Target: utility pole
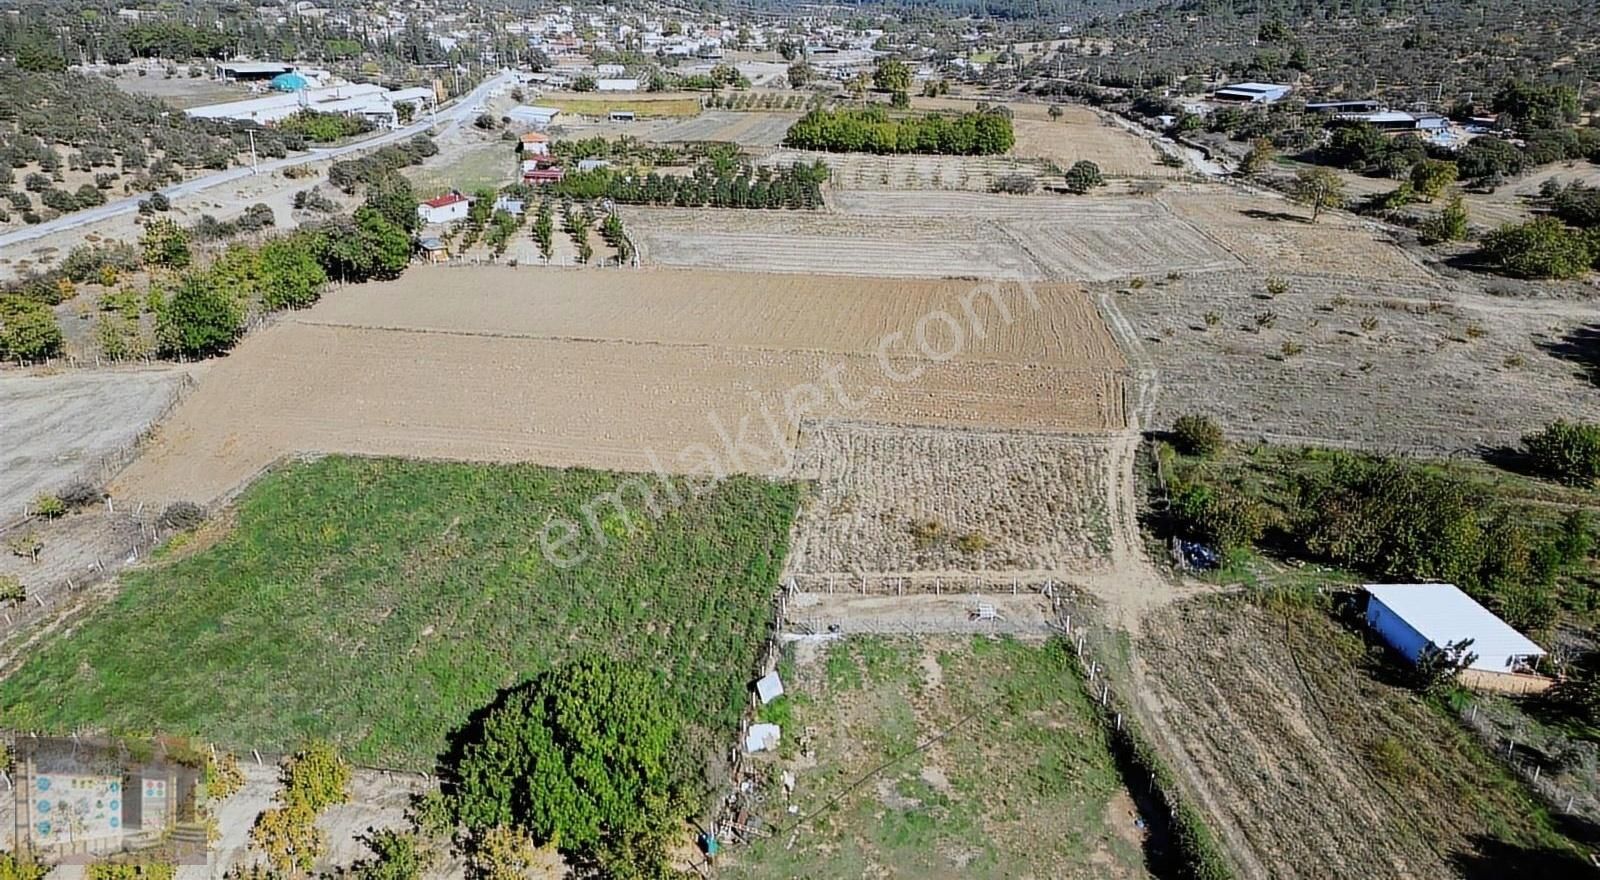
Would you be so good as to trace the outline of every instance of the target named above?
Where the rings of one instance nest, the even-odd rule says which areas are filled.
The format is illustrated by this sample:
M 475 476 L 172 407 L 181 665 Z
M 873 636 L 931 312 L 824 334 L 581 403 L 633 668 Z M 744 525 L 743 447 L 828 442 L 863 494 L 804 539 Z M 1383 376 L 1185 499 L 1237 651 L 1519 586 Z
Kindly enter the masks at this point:
M 252 161 L 252 175 L 258 174 L 258 165 L 257 154 L 255 145 L 253 129 L 247 130 L 249 138 Z

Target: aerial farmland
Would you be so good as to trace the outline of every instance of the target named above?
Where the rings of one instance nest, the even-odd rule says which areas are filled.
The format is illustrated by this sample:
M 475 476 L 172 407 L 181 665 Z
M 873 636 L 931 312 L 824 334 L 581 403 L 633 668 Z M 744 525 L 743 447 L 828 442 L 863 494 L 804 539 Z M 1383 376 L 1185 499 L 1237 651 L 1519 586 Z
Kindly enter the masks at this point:
M 361 872 L 414 847 L 417 878 L 620 875 L 622 865 L 706 876 L 1151 877 L 1491 876 L 1508 854 L 1566 867 L 1586 848 L 1578 823 L 1600 821 L 1600 786 L 1583 787 L 1589 746 L 1527 744 L 1589 742 L 1534 703 L 1420 679 L 1365 631 L 1355 598 L 1366 581 L 1458 579 L 1541 638 L 1571 637 L 1600 612 L 1600 571 L 1591 552 L 1600 488 L 1550 479 L 1530 437 L 1549 423 L 1600 421 L 1588 347 L 1597 323 L 1578 285 L 1518 297 L 1398 223 L 1224 173 L 1214 155 L 1098 106 L 929 84 L 924 96 L 851 100 L 852 80 L 813 88 L 772 50 L 746 65 L 763 79 L 703 95 L 692 77 L 744 76 L 731 61 L 644 90 L 613 74 L 588 83 L 505 70 L 381 149 L 275 177 L 288 207 L 264 228 L 186 227 L 158 208 L 140 209 L 138 249 L 83 231 L 32 248 L 25 268 L 73 263 L 4 302 L 0 329 L 67 323 L 55 350 L 0 368 L 0 710 L 16 738 L 106 734 L 190 752 L 220 793 L 195 813 L 209 871 Z M 1373 559 L 1369 548 L 1436 526 L 1379 518 L 1362 494 L 1386 480 L 1469 523 L 1449 533 L 1463 563 Z M 874 150 L 799 147 L 790 135 L 818 115 L 876 131 Z M 952 137 L 1000 121 L 1008 138 L 995 148 L 907 149 L 918 129 Z M 324 804 L 300 791 L 308 765 L 345 781 Z M 298 851 L 272 836 L 290 822 L 316 844 Z M 520 126 L 536 101 L 555 121 Z

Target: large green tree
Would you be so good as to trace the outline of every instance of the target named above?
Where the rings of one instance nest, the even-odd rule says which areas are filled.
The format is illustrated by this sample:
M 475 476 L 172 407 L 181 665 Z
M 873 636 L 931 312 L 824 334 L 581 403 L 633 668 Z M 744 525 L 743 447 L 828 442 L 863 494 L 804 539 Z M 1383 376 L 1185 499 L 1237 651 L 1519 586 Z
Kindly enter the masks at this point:
M 912 82 L 912 72 L 910 68 L 905 62 L 892 58 L 885 58 L 878 63 L 873 74 L 873 85 L 877 90 L 898 93 L 908 92 Z
M 259 251 L 258 285 L 264 306 L 269 309 L 302 308 L 313 304 L 319 299 L 327 278 L 324 270 L 316 258 L 311 241 L 306 236 L 293 235 L 273 239 L 262 245 Z
M 599 859 L 611 852 L 628 852 L 638 858 L 640 841 L 658 841 L 688 813 L 678 719 L 672 716 L 658 696 L 658 686 L 646 670 L 600 656 L 588 656 L 544 673 L 510 693 L 487 711 L 480 723 L 463 734 L 450 773 L 459 819 L 474 834 L 509 825 L 527 830 L 538 844 L 553 842 L 564 851 Z
M 418 201 L 408 181 L 403 175 L 391 171 L 381 175 L 368 186 L 365 204 L 383 215 L 387 220 L 407 233 L 415 233 L 422 223 L 417 212 Z
M 222 353 L 231 348 L 243 332 L 244 311 L 236 296 L 206 273 L 192 272 L 181 277 L 176 289 L 164 304 L 157 317 L 157 340 L 161 352 L 168 356 L 205 357 Z

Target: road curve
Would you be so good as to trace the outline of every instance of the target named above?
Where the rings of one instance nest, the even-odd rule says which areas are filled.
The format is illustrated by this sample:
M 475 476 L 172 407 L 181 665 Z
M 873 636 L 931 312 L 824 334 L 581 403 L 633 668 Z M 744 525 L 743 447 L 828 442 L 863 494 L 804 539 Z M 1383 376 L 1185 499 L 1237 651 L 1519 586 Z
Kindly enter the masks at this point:
M 178 183 L 160 191 L 170 198 L 190 196 L 214 187 L 261 173 L 267 173 L 302 164 L 336 158 L 352 153 L 369 150 L 412 137 L 436 125 L 449 127 L 461 124 L 477 112 L 474 108 L 483 102 L 494 88 L 511 83 L 513 75 L 507 71 L 485 81 L 442 113 L 362 141 L 332 148 L 311 150 L 304 154 L 259 163 L 258 169 L 240 166 Z M 26 227 L 0 236 L 0 249 L 29 242 L 51 234 L 98 222 L 124 214 L 136 212 L 141 197 L 131 197 L 64 215 L 54 220 Z

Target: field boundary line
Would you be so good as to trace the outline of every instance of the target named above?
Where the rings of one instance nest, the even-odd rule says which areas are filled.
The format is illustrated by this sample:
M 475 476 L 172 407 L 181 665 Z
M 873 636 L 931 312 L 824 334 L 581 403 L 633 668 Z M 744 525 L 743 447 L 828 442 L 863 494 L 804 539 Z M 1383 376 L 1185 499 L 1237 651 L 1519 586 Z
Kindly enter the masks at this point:
M 365 324 L 296 318 L 295 322 L 307 327 L 324 327 L 332 329 L 391 333 L 496 339 L 502 340 L 580 344 L 637 346 L 684 350 L 713 350 L 778 354 L 802 354 L 877 359 L 877 352 L 759 345 L 732 345 L 709 342 L 683 342 L 613 337 L 588 337 L 441 328 L 427 328 Z M 1020 357 L 1014 360 L 958 356 L 945 361 L 974 365 L 1008 367 L 1042 365 L 1061 372 L 1076 375 L 1094 375 L 1117 374 L 1125 371 L 1116 367 L 1097 367 L 1075 366 L 1065 362 L 1042 361 Z M 890 362 L 915 363 L 929 362 L 940 363 L 928 357 L 902 354 L 889 355 Z

